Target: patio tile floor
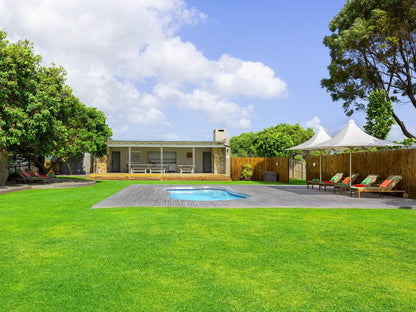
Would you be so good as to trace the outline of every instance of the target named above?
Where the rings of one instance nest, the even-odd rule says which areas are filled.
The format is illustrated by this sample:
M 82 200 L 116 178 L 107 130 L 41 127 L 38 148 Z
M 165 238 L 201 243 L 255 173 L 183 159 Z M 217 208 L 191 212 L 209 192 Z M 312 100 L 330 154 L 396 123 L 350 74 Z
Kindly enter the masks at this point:
M 387 195 L 381 196 L 377 194 L 365 194 L 359 199 L 356 194 L 351 197 L 347 194 L 342 195 L 333 193 L 332 189 L 326 192 L 315 189 L 308 189 L 302 185 L 214 185 L 198 186 L 182 185 L 131 185 L 95 205 L 91 208 L 133 207 L 182 207 L 205 208 L 359 208 L 406 209 L 416 209 L 416 200 Z M 223 201 L 191 201 L 170 199 L 167 188 L 223 188 L 233 192 L 248 194 L 250 197 L 242 199 Z

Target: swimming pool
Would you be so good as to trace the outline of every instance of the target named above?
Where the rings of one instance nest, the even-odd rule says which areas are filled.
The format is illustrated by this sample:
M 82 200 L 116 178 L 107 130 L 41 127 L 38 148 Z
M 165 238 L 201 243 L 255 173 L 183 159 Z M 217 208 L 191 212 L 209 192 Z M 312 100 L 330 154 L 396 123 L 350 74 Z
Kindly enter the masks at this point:
M 170 198 L 175 199 L 185 200 L 200 201 L 211 201 L 230 200 L 241 199 L 249 197 L 248 195 L 240 193 L 231 192 L 225 189 L 203 188 L 178 188 L 174 189 L 166 189 L 170 194 Z

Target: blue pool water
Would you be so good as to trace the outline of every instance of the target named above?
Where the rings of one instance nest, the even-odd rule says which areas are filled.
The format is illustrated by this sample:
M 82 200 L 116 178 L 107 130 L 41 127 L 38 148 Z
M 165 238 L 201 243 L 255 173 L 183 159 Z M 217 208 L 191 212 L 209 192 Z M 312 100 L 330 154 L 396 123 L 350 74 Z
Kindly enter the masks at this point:
M 249 196 L 248 195 L 237 193 L 233 193 L 223 189 L 166 189 L 171 193 L 170 198 L 175 199 L 185 200 L 204 201 L 232 200 L 245 198 Z

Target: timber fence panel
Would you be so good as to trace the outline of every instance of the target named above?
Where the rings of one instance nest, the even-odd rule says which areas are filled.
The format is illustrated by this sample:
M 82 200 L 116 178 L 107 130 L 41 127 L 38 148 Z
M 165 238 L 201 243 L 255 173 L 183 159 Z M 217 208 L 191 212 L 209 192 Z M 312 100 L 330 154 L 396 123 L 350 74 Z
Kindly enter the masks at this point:
M 416 149 L 401 149 L 399 150 L 392 150 L 368 152 L 362 152 L 352 153 L 352 173 L 359 173 L 358 181 L 361 182 L 368 174 L 376 174 L 380 175 L 380 180 L 384 180 L 390 175 L 397 174 L 403 176 L 396 188 L 407 191 L 410 198 L 416 199 Z M 344 153 L 333 155 L 324 155 L 322 165 L 322 179 L 327 180 L 337 172 L 343 172 L 345 176 L 349 176 L 349 153 Z M 314 178 L 319 178 L 319 156 L 308 156 L 306 159 L 306 177 L 308 181 Z
M 310 180 L 319 178 L 319 160 L 320 162 L 319 156 L 308 156 L 306 159 L 306 180 Z
M 236 180 L 240 180 L 240 176 L 243 164 L 249 164 L 252 166 L 253 174 L 253 180 L 258 180 L 260 175 L 262 179 L 263 175 L 263 168 L 264 164 L 262 162 L 263 158 L 250 157 L 244 158 L 237 157 L 233 157 L 232 159 L 231 157 L 231 178 L 233 181 Z
M 285 183 L 289 183 L 289 158 L 287 157 L 274 157 L 270 158 L 266 158 L 265 161 L 267 165 L 266 166 L 267 171 L 272 171 L 277 173 L 278 181 L 281 182 Z
M 289 157 L 275 157 L 271 158 L 253 157 L 232 157 L 231 160 L 231 180 L 239 180 L 241 171 L 244 164 L 249 164 L 252 166 L 253 174 L 252 180 L 259 181 L 263 181 L 264 171 L 272 171 L 277 173 L 278 178 L 278 182 L 289 183 Z

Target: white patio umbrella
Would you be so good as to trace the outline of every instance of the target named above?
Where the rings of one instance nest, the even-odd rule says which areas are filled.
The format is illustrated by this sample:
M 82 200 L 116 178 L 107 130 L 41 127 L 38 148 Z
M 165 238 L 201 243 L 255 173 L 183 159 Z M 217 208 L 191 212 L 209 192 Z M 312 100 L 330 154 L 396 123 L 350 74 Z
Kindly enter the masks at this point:
M 321 143 L 316 146 L 317 149 L 325 149 L 340 150 L 349 149 L 350 153 L 350 178 L 352 175 L 352 148 L 359 148 L 386 147 L 386 146 L 397 147 L 403 146 L 403 145 L 390 142 L 389 141 L 381 140 L 369 135 L 363 131 L 357 126 L 353 120 L 350 120 L 342 131 L 332 138 L 326 141 Z M 350 181 L 350 187 L 351 185 L 351 179 Z
M 322 126 L 321 126 L 312 138 L 305 142 L 297 146 L 291 148 L 285 149 L 288 150 L 301 150 L 308 151 L 319 150 L 320 154 L 320 183 L 322 180 L 322 151 L 323 149 L 315 147 L 318 145 L 332 138 L 329 136 Z

